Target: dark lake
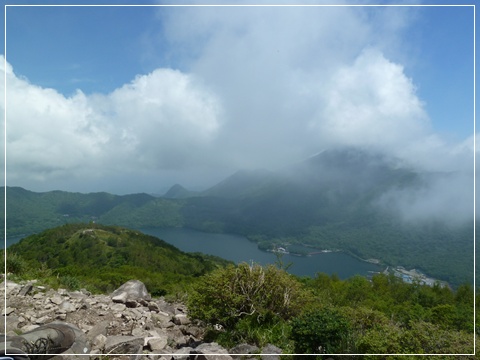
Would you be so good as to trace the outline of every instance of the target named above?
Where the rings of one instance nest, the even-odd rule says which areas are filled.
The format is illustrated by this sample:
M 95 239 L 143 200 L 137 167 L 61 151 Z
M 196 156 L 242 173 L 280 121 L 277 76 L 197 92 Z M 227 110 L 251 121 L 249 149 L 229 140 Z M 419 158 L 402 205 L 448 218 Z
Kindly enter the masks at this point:
M 256 243 L 249 241 L 246 237 L 229 234 L 219 234 L 207 233 L 185 228 L 144 228 L 138 230 L 159 238 L 186 252 L 200 252 L 221 257 L 236 263 L 245 262 L 255 262 L 263 265 L 272 264 L 276 261 L 276 257 L 273 253 L 259 250 Z M 313 276 L 320 271 L 329 274 L 336 274 L 343 279 L 359 274 L 366 276 L 372 274 L 368 271 L 383 271 L 382 267 L 359 260 L 345 253 L 339 252 L 323 253 L 306 257 L 295 256 L 288 254 L 283 255 L 282 262 L 294 264 L 287 270 L 293 274 L 300 276 Z
M 143 228 L 138 230 L 161 239 L 186 252 L 200 252 L 218 256 L 236 263 L 245 262 L 255 262 L 263 265 L 275 263 L 276 257 L 273 253 L 259 250 L 256 243 L 250 241 L 245 237 L 237 235 L 200 232 L 195 230 L 182 228 Z M 343 252 L 331 252 L 318 254 L 306 257 L 295 256 L 288 254 L 284 254 L 282 260 L 285 264 L 292 263 L 288 271 L 293 274 L 300 276 L 313 276 L 320 271 L 329 274 L 336 274 L 343 279 L 359 274 L 365 276 L 371 275 L 371 271 L 377 272 L 382 271 L 384 267 L 361 261 Z M 23 238 L 24 236 L 9 237 L 7 233 L 7 247 Z
M 18 242 L 25 237 L 29 236 L 28 235 L 14 236 L 10 236 L 7 232 L 6 243 L 6 247 L 8 248 L 9 246 Z

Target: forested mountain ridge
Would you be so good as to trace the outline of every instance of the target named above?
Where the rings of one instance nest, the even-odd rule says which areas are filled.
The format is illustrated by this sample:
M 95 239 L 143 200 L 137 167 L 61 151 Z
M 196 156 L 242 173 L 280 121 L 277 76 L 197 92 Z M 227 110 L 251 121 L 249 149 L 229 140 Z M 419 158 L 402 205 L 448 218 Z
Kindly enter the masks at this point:
M 185 253 L 160 239 L 137 231 L 115 226 L 108 226 L 97 224 L 76 223 L 55 227 L 27 237 L 9 247 L 8 253 L 18 254 L 28 265 L 24 266 L 34 271 L 43 267 L 54 272 L 59 280 L 65 282 L 65 287 L 77 284 L 88 285 L 91 290 L 107 292 L 134 278 L 141 278 L 148 286 L 151 292 L 158 295 L 180 291 L 186 287 L 193 279 L 222 266 L 226 266 L 230 262 L 213 256 Z
M 395 202 L 385 194 L 421 192 L 431 178 L 448 175 L 415 172 L 394 159 L 388 159 L 356 148 L 325 151 L 302 162 L 276 171 L 260 170 L 239 171 L 218 184 L 202 192 L 193 193 L 177 184 L 163 198 L 144 194 L 137 194 L 121 196 L 104 193 L 81 194 L 56 191 L 44 193 L 35 193 L 19 188 L 7 188 L 7 230 L 10 235 L 37 232 L 46 228 L 77 221 L 91 221 L 134 228 L 151 227 L 187 227 L 209 232 L 224 232 L 245 235 L 265 249 L 273 245 L 304 244 L 321 248 L 341 249 L 361 258 L 376 258 L 388 265 L 402 265 L 408 268 L 417 268 L 430 275 L 455 285 L 473 280 L 473 220 L 455 225 L 438 218 L 425 218 L 420 221 L 404 221 L 395 209 Z

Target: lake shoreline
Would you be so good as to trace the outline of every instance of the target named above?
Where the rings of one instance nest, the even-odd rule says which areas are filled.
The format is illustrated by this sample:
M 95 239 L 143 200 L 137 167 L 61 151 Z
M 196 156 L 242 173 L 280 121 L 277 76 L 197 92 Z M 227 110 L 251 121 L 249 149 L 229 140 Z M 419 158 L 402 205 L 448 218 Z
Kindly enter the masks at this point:
M 246 262 L 248 263 L 255 262 L 263 265 L 276 263 L 277 258 L 275 253 L 266 249 L 260 249 L 257 242 L 242 235 L 237 234 L 211 233 L 194 229 L 181 227 L 159 228 L 137 228 L 137 230 L 159 238 L 186 252 L 199 252 L 217 256 L 236 263 Z M 367 262 L 339 249 L 325 249 L 313 248 L 315 254 L 308 255 L 289 252 L 281 252 L 282 261 L 294 263 L 288 272 L 298 276 L 304 276 L 315 277 L 317 273 L 337 274 L 341 278 L 345 279 L 358 274 L 368 277 L 370 271 L 379 272 L 384 271 L 382 267 L 374 263 Z

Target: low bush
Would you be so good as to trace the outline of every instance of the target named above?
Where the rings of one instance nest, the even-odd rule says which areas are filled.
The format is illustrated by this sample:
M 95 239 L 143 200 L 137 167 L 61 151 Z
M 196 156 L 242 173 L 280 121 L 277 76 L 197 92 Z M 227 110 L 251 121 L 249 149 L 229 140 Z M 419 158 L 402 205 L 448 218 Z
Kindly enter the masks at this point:
M 305 354 L 320 354 L 325 353 L 329 354 L 347 352 L 350 328 L 350 325 L 346 318 L 336 309 L 327 307 L 308 311 L 292 320 L 291 336 L 294 342 L 295 352 Z
M 272 265 L 265 266 L 243 263 L 236 266 L 230 266 L 216 270 L 206 275 L 198 282 L 189 296 L 188 303 L 191 317 L 199 319 L 211 324 L 219 324 L 231 330 L 241 320 L 248 317 L 254 318 L 257 324 L 269 323 L 276 318 L 285 320 L 297 315 L 308 300 L 308 294 L 294 277 Z

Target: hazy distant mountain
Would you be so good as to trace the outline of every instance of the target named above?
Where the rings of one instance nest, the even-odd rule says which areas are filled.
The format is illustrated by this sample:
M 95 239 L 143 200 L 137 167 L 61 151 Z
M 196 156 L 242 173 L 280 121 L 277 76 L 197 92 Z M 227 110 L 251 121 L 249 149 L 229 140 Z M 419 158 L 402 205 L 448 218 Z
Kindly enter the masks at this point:
M 19 188 L 7 188 L 7 230 L 10 234 L 31 233 L 69 222 L 92 221 L 136 228 L 147 227 L 187 227 L 209 232 L 222 232 L 242 234 L 259 243 L 260 247 L 267 248 L 273 244 L 305 244 L 322 248 L 339 248 L 362 258 L 377 258 L 387 264 L 418 268 L 443 280 L 455 283 L 471 280 L 473 265 L 473 221 L 451 225 L 447 218 L 431 218 L 424 216 L 419 221 L 406 221 L 398 214 L 398 208 L 417 200 L 416 195 L 426 193 L 426 186 L 431 179 L 449 176 L 444 174 L 418 173 L 404 166 L 397 160 L 359 149 L 346 148 L 324 151 L 304 161 L 276 171 L 259 170 L 239 171 L 209 189 L 197 193 L 189 191 L 180 185 L 175 185 L 161 198 L 143 194 L 119 196 L 104 193 L 82 194 L 57 191 L 45 193 L 35 193 Z M 420 212 L 428 204 L 419 203 Z M 434 201 L 431 206 L 440 206 Z
M 417 186 L 420 182 L 419 175 L 407 169 L 398 168 L 396 162 L 356 149 L 348 149 L 325 151 L 304 161 L 275 172 L 265 170 L 239 171 L 211 188 L 201 193 L 203 197 L 211 197 L 227 199 L 232 203 L 230 214 L 225 208 L 225 200 L 216 202 L 212 199 L 198 199 L 193 202 L 188 202 L 186 206 L 202 207 L 202 213 L 207 223 L 218 221 L 218 217 L 214 209 L 222 201 L 222 216 L 227 227 L 233 231 L 252 228 L 256 231 L 277 236 L 286 236 L 305 231 L 305 227 L 334 222 L 352 221 L 361 214 L 370 213 L 374 216 L 378 209 L 373 208 L 373 201 L 383 192 L 393 187 L 401 188 Z M 187 223 L 192 216 L 186 216 Z M 194 218 L 198 221 L 201 214 Z
M 278 174 L 264 169 L 257 169 L 255 170 L 240 170 L 214 186 L 202 192 L 202 196 L 208 196 L 232 198 L 240 198 L 256 196 L 267 191 L 273 187 L 278 186 L 282 181 Z
M 198 195 L 198 192 L 188 190 L 179 184 L 174 184 L 163 196 L 164 198 L 171 199 L 181 199 L 190 197 Z

